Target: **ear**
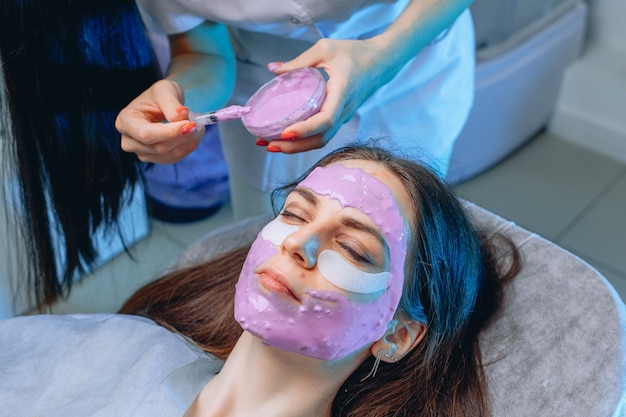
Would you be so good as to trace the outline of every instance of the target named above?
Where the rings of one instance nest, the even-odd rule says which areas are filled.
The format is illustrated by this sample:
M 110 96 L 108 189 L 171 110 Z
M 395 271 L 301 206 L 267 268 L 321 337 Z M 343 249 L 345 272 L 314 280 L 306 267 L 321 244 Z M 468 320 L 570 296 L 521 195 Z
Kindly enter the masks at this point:
M 394 318 L 389 324 L 386 334 L 371 346 L 371 351 L 372 355 L 377 356 L 380 350 L 383 354 L 380 359 L 385 362 L 390 363 L 394 363 L 401 359 L 414 349 L 423 339 L 426 333 L 427 329 L 425 324 L 412 320 L 401 318 Z

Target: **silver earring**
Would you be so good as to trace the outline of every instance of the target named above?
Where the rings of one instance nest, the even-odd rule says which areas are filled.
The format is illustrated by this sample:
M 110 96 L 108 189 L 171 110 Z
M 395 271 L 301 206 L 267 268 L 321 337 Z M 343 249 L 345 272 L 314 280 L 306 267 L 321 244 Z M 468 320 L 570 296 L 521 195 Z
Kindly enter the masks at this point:
M 371 377 L 375 377 L 378 368 L 380 363 L 381 358 L 383 353 L 382 349 L 379 349 L 372 369 L 371 370 L 365 377 L 360 380 L 360 382 L 362 382 Z

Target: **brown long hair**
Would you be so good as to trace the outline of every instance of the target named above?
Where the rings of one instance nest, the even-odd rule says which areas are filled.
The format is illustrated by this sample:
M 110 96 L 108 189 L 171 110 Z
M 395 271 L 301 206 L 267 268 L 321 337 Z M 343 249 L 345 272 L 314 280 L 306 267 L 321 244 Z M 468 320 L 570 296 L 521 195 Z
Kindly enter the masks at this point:
M 243 331 L 234 318 L 234 300 L 235 286 L 249 247 L 241 247 L 208 262 L 192 265 L 168 274 L 158 280 L 143 287 L 130 297 L 120 309 L 119 313 L 139 315 L 150 318 L 164 327 L 187 336 L 203 349 L 221 359 L 225 360 Z
M 376 161 L 395 173 L 404 184 L 414 203 L 415 222 L 418 226 L 406 262 L 405 285 L 399 308 L 408 317 L 425 323 L 428 329 L 425 338 L 411 353 L 395 364 L 382 364 L 375 377 L 361 381 L 373 366 L 374 357 L 367 360 L 346 380 L 334 400 L 331 411 L 333 416 L 488 416 L 490 412 L 478 335 L 496 315 L 502 303 L 504 283 L 516 275 L 520 265 L 519 254 L 510 239 L 499 235 L 488 235 L 477 230 L 454 192 L 430 170 L 413 162 L 398 158 L 386 151 L 373 147 L 351 146 L 334 152 L 323 158 L 317 166 L 322 166 L 343 160 L 358 159 Z M 221 258 L 171 274 L 141 290 L 126 303 L 120 312 L 145 315 L 170 328 L 192 338 L 209 352 L 221 358 L 226 357 L 242 331 L 232 317 L 234 286 L 248 248 L 241 248 Z M 295 186 L 296 182 L 277 191 L 275 199 L 279 207 L 285 195 Z

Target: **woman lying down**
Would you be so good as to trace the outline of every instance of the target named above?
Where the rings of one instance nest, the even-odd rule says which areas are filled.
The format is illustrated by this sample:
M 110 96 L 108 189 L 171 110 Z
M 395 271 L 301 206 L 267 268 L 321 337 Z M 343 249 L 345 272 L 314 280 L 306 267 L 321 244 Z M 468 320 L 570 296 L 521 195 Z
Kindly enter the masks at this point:
M 15 416 L 183 416 L 187 417 L 270 416 L 483 416 L 490 415 L 477 335 L 499 311 L 503 285 L 518 269 L 518 253 L 513 250 L 505 271 L 496 260 L 494 242 L 476 231 L 453 192 L 427 169 L 374 148 L 350 147 L 329 154 L 300 181 L 276 194 L 282 205 L 278 216 L 263 228 L 251 246 L 168 275 L 136 292 L 117 315 L 31 316 L 0 321 L 0 414 Z

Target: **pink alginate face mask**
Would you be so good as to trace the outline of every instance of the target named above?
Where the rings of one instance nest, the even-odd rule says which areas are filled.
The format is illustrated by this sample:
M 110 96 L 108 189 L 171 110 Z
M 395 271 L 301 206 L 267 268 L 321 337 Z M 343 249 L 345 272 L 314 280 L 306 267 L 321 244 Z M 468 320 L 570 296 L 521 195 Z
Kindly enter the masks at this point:
M 253 244 L 244 264 L 236 289 L 235 302 L 235 318 L 243 328 L 258 337 L 266 344 L 286 351 L 299 353 L 314 358 L 328 360 L 342 359 L 381 338 L 392 320 L 402 293 L 407 245 L 407 230 L 404 218 L 389 188 L 374 177 L 357 168 L 348 168 L 339 164 L 315 169 L 299 186 L 309 189 L 319 195 L 338 201 L 342 207 L 349 207 L 359 210 L 368 215 L 381 231 L 389 248 L 389 269 L 383 289 L 377 297 L 353 298 L 346 297 L 346 292 L 308 289 L 300 304 L 289 302 L 275 293 L 261 290 L 255 269 L 279 252 L 279 242 L 274 242 L 261 232 Z M 286 226 L 281 233 L 289 233 L 290 226 Z M 344 282 L 328 276 L 329 281 Z

